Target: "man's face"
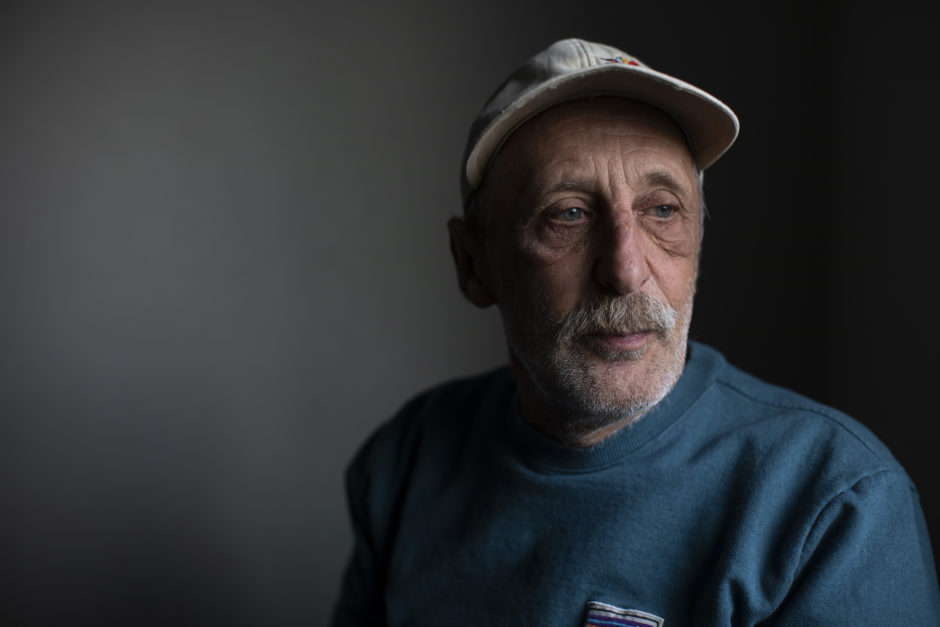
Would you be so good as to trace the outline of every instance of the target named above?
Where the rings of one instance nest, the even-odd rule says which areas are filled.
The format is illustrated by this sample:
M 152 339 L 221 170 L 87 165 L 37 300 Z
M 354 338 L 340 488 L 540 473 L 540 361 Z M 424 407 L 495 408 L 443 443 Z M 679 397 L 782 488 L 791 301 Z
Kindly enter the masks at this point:
M 556 438 L 584 445 L 594 443 L 662 399 L 678 379 L 683 367 L 696 278 L 701 233 L 699 197 L 692 159 L 681 131 L 664 113 L 639 103 L 610 97 L 560 104 L 529 121 L 510 136 L 493 163 L 484 185 L 490 213 L 484 253 L 488 286 L 501 311 L 526 418 Z

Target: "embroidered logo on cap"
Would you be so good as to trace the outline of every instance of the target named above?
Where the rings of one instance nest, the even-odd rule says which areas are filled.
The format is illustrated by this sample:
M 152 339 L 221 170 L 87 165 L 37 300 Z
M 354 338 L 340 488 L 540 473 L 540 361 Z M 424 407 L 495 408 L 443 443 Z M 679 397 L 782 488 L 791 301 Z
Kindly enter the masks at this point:
M 620 608 L 607 604 L 593 601 L 588 603 L 588 612 L 585 627 L 662 627 L 665 620 L 655 615 L 637 610 Z
M 635 66 L 639 66 L 639 63 L 637 61 L 627 58 L 623 56 L 619 56 L 611 58 L 603 58 L 600 60 L 610 63 L 616 63 L 630 65 Z

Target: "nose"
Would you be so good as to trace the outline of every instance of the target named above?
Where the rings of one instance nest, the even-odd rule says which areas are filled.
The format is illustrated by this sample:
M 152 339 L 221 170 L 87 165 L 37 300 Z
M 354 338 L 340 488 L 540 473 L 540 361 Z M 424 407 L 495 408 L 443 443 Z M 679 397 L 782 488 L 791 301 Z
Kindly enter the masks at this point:
M 631 210 L 614 216 L 596 237 L 594 271 L 596 281 L 608 292 L 623 295 L 640 290 L 651 276 L 650 268 L 645 249 L 648 244 L 637 222 L 637 218 Z

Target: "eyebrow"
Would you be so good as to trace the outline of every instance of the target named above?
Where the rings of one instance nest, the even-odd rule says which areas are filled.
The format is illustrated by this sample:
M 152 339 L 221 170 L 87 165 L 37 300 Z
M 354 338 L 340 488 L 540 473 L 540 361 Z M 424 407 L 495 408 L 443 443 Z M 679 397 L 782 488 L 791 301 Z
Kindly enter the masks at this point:
M 682 183 L 669 173 L 664 171 L 653 171 L 642 176 L 642 181 L 649 186 L 660 186 L 665 187 L 671 190 L 684 195 L 690 195 L 691 191 L 688 186 Z
M 640 181 L 643 185 L 651 187 L 657 186 L 666 188 L 677 193 L 687 195 L 691 195 L 691 189 L 677 179 L 667 171 L 658 170 L 646 173 L 640 176 Z M 546 191 L 550 194 L 562 191 L 583 190 L 588 186 L 585 181 L 578 179 L 565 179 Z
M 581 190 L 587 186 L 582 180 L 567 179 L 562 181 L 548 190 L 549 193 L 564 191 Z

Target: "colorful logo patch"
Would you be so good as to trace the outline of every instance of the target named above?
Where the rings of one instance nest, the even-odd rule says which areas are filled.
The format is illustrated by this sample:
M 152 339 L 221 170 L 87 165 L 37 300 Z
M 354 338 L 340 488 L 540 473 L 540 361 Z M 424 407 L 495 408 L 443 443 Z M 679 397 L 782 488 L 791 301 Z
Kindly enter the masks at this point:
M 664 619 L 652 614 L 636 610 L 619 608 L 608 604 L 591 601 L 587 605 L 588 613 L 584 627 L 662 627 Z
M 637 61 L 621 56 L 610 58 L 602 58 L 601 60 L 609 63 L 613 63 L 624 64 L 634 66 L 639 66 L 639 63 Z

